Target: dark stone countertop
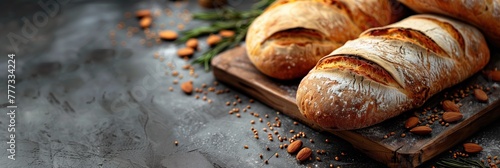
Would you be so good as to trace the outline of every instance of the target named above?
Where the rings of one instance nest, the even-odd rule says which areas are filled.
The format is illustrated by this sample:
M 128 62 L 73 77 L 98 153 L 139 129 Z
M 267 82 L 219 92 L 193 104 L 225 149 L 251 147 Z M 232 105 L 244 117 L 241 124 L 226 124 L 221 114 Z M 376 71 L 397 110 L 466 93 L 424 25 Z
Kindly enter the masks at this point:
M 55 0 L 23 1 L 2 1 L 0 7 L 0 31 L 1 67 L 7 67 L 7 54 L 16 53 L 16 99 L 17 109 L 15 121 L 16 161 L 10 160 L 7 152 L 9 137 L 7 107 L 3 108 L 0 120 L 1 150 L 0 167 L 262 167 L 327 167 L 331 164 L 343 167 L 383 167 L 384 165 L 369 158 L 338 137 L 315 131 L 301 124 L 293 125 L 294 121 L 259 102 L 249 103 L 251 98 L 222 84 L 214 85 L 215 80 L 211 72 L 206 72 L 198 65 L 194 66 L 194 75 L 181 67 L 189 63 L 176 56 L 176 49 L 183 46 L 164 41 L 158 44 L 152 39 L 146 41 L 146 45 L 140 43 L 145 36 L 142 30 L 127 37 L 127 28 L 138 26 L 137 19 L 124 17 L 124 13 L 146 8 L 161 11 L 154 19 L 153 31 L 160 30 L 162 24 L 168 29 L 178 30 L 180 23 L 184 24 L 184 30 L 207 24 L 199 21 L 182 22 L 186 9 L 193 12 L 202 10 L 195 1 L 176 2 L 163 0 L 134 1 L 60 0 L 55 9 L 53 5 L 49 9 L 57 12 L 47 13 L 38 3 L 55 3 Z M 279 149 L 280 143 L 275 136 L 273 143 L 267 140 L 267 133 L 262 130 L 268 121 L 273 122 L 278 116 L 283 125 L 273 130 L 290 137 L 289 130 L 306 132 L 305 145 L 314 149 L 325 149 L 326 155 L 319 155 L 322 161 L 310 161 L 300 164 L 283 149 Z M 484 158 L 488 155 L 499 155 L 500 123 L 496 122 L 471 137 L 469 141 L 478 142 L 486 147 L 482 153 L 471 157 Z M 196 88 L 201 88 L 204 83 L 218 91 L 229 90 L 229 93 L 217 94 L 203 87 L 207 94 L 200 93 L 185 96 L 180 89 L 180 83 L 191 80 Z M 239 8 L 247 8 L 252 1 L 232 0 L 229 5 Z M 1 103 L 5 107 L 9 105 L 6 98 L 7 86 L 0 85 Z M 241 119 L 227 113 L 234 108 L 242 109 L 251 105 L 247 112 L 240 111 Z M 198 57 L 207 47 L 202 37 L 199 52 L 193 57 Z M 252 126 L 259 131 L 260 139 L 253 139 Z M 226 106 L 226 102 L 236 102 L 235 94 L 243 101 L 234 105 Z M 6 82 L 8 71 L 0 71 L 0 79 Z M 263 120 L 261 124 L 250 112 L 258 113 Z M 115 33 L 116 46 L 111 43 L 110 32 Z M 444 153 L 436 159 L 449 158 L 452 154 Z M 268 166 L 259 157 L 259 153 L 269 160 Z M 15 39 L 18 46 L 16 51 L 9 39 Z M 125 24 L 124 30 L 116 27 L 121 21 Z M 432 160 L 422 167 L 433 165 L 436 160 Z M 175 71 L 180 72 L 179 76 L 170 75 Z M 459 145 L 450 150 L 462 150 Z M 308 142 L 309 138 L 315 139 L 314 143 Z M 251 124 L 249 120 L 255 120 L 257 124 Z M 154 58 L 155 53 L 159 53 L 159 58 Z M 243 145 L 248 145 L 249 149 L 244 149 Z M 171 15 L 166 15 L 169 8 Z M 178 140 L 178 147 L 173 143 Z

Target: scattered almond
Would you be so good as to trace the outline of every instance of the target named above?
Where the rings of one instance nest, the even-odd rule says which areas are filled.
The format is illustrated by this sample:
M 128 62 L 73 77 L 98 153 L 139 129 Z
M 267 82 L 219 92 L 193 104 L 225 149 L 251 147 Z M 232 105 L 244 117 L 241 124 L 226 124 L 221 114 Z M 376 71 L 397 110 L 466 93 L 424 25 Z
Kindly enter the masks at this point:
M 460 112 L 458 105 L 457 105 L 453 102 L 449 100 L 446 100 L 442 102 L 442 107 L 445 111 L 452 112 Z
M 449 123 L 458 121 L 462 119 L 463 117 L 464 116 L 460 113 L 454 112 L 445 112 L 442 117 L 444 121 Z
M 147 17 L 151 17 L 151 11 L 147 9 L 144 9 L 136 11 L 136 15 L 138 18 Z
M 235 32 L 231 30 L 221 30 L 219 33 L 220 36 L 225 37 L 231 37 L 235 35 Z
M 211 34 L 213 35 L 209 35 L 206 41 L 209 46 L 213 46 L 220 42 L 222 39 L 219 35 L 215 35 Z
M 198 0 L 199 5 L 206 8 L 214 8 L 223 6 L 227 4 L 227 0 Z
M 193 55 L 194 53 L 194 49 L 192 48 L 186 47 L 188 48 L 183 48 L 178 50 L 177 53 L 179 57 L 188 57 Z
M 487 77 L 492 80 L 498 82 L 500 81 L 500 71 L 494 70 L 493 71 L 489 71 L 487 74 Z
M 189 81 L 182 83 L 180 87 L 181 87 L 182 91 L 187 94 L 191 94 L 193 90 L 193 86 L 192 81 Z
M 412 128 L 418 125 L 419 121 L 419 118 L 415 116 L 411 116 L 413 117 L 408 118 L 405 124 L 405 128 L 408 129 Z
M 150 17 L 143 17 L 140 21 L 140 23 L 139 23 L 142 28 L 149 28 L 151 26 L 152 22 L 152 18 Z
M 432 128 L 431 128 L 427 126 L 419 126 L 412 128 L 410 131 L 411 133 L 419 135 L 426 135 L 431 133 L 432 132 Z
M 168 40 L 176 40 L 178 36 L 178 35 L 175 31 L 169 30 L 163 30 L 165 31 L 161 31 L 159 32 L 159 36 L 161 39 Z
M 469 153 L 477 153 L 482 151 L 483 149 L 479 144 L 473 143 L 465 143 L 464 145 L 463 143 L 464 150 Z
M 302 145 L 303 144 L 301 140 L 297 140 L 293 142 L 287 147 L 287 152 L 290 153 L 295 153 L 301 149 Z
M 197 49 L 198 45 L 198 40 L 194 38 L 190 38 L 187 42 L 186 40 L 186 47 L 192 48 L 193 49 Z
M 302 149 L 298 152 L 298 153 L 296 157 L 297 160 L 301 162 L 306 160 L 309 159 L 310 155 L 311 157 L 312 151 L 310 148 L 306 147 Z
M 479 89 L 474 89 L 474 92 L 473 93 L 476 99 L 481 102 L 485 102 L 488 101 L 488 96 L 483 90 Z

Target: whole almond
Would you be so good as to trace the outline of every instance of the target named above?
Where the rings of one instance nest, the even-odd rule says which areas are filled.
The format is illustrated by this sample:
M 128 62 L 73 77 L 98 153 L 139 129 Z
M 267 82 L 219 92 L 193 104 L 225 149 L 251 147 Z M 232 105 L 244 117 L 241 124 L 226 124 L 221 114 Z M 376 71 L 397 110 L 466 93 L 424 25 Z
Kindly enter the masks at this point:
M 198 40 L 194 38 L 190 38 L 187 42 L 186 40 L 186 47 L 193 48 L 193 49 L 197 49 L 198 45 Z
M 193 90 L 193 86 L 192 81 L 189 81 L 182 83 L 181 86 L 180 85 L 182 91 L 187 94 L 191 94 Z
M 177 53 L 179 57 L 188 57 L 193 55 L 194 53 L 194 49 L 192 48 L 187 47 L 185 48 L 179 49 L 177 52 Z
M 298 152 L 298 153 L 296 157 L 297 160 L 301 162 L 307 160 L 308 160 L 312 153 L 312 150 L 310 148 L 306 147 L 302 149 Z
M 463 117 L 464 116 L 460 113 L 454 112 L 445 112 L 442 117 L 445 122 L 449 122 L 449 123 L 458 121 L 462 119 Z
M 302 145 L 303 144 L 301 140 L 295 140 L 297 141 L 293 141 L 287 148 L 287 152 L 290 153 L 295 153 L 301 149 Z
M 493 71 L 489 71 L 487 74 L 487 77 L 492 80 L 495 81 L 499 82 L 500 80 L 500 71 L 494 70 Z
M 150 17 L 143 17 L 140 21 L 140 23 L 139 23 L 142 28 L 149 28 L 151 26 L 152 22 L 152 18 Z
M 231 37 L 235 35 L 235 32 L 231 30 L 221 30 L 219 33 L 220 36 L 225 37 Z
M 476 99 L 481 102 L 485 102 L 488 101 L 488 96 L 483 90 L 479 89 L 474 89 L 474 92 L 473 93 Z
M 159 32 L 159 36 L 161 39 L 168 40 L 176 40 L 178 36 L 178 35 L 175 31 L 169 30 L 163 30 L 165 31 L 161 31 Z
M 452 112 L 460 112 L 458 105 L 457 105 L 453 102 L 449 100 L 446 100 L 442 102 L 442 107 L 445 111 Z
M 220 42 L 222 40 L 220 36 L 219 35 L 215 35 L 211 34 L 213 35 L 209 35 L 206 41 L 209 46 L 213 46 Z
M 482 151 L 483 149 L 479 144 L 473 143 L 465 143 L 464 145 L 463 143 L 464 150 L 469 153 L 477 153 Z
M 419 121 L 419 118 L 415 116 L 413 116 L 407 119 L 405 124 L 405 128 L 408 129 L 412 128 L 418 125 Z
M 432 132 L 432 128 L 431 128 L 427 126 L 419 126 L 412 128 L 410 131 L 411 133 L 419 135 L 426 135 L 431 133 Z
M 142 9 L 144 10 L 140 10 L 136 11 L 136 16 L 140 18 L 145 17 L 151 17 L 151 11 L 147 9 Z

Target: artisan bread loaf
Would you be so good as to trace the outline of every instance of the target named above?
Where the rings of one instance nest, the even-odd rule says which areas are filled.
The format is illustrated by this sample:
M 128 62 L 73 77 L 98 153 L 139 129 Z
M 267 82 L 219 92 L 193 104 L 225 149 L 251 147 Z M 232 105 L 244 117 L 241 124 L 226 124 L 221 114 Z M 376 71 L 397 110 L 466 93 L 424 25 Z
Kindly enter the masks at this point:
M 316 66 L 303 78 L 298 88 L 296 99 L 299 109 L 304 116 L 324 128 L 334 130 L 347 130 L 368 127 L 400 114 L 408 110 L 422 106 L 431 96 L 466 79 L 483 68 L 489 60 L 490 53 L 482 33 L 473 26 L 448 18 L 431 15 L 414 15 L 399 22 L 383 27 L 370 29 L 362 33 L 359 38 L 348 42 L 320 60 Z
M 405 8 L 395 0 L 340 0 L 336 1 L 318 0 L 278 0 L 267 8 L 264 13 L 255 19 L 249 28 L 246 38 L 246 44 L 247 54 L 256 68 L 266 75 L 275 78 L 284 80 L 297 78 L 305 76 L 310 69 L 316 64 L 319 59 L 341 46 L 347 41 L 356 38 L 360 33 L 369 28 L 387 25 L 401 19 L 405 13 Z
M 474 25 L 483 31 L 486 38 L 493 44 L 498 47 L 500 47 L 500 0 L 398 0 L 402 3 L 406 5 L 412 9 L 420 13 L 435 13 L 450 16 L 463 21 Z

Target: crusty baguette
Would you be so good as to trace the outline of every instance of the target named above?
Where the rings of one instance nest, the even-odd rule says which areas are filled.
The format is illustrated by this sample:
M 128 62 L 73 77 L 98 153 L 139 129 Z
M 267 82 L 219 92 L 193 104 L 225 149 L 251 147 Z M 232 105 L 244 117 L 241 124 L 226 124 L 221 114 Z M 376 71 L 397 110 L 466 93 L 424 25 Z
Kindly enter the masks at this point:
M 426 100 L 435 94 L 464 80 L 483 68 L 489 60 L 490 54 L 485 40 L 481 32 L 474 27 L 464 23 L 444 17 L 431 15 L 414 15 L 399 22 L 383 27 L 370 29 L 362 33 L 359 38 L 348 42 L 343 46 L 321 59 L 315 67 L 302 79 L 297 92 L 297 104 L 302 114 L 324 128 L 335 130 L 347 130 L 368 127 L 400 114 L 408 110 L 422 106 Z
M 402 3 L 406 5 L 412 9 L 420 13 L 435 13 L 450 16 L 463 21 L 474 25 L 484 32 L 485 37 L 487 38 L 490 43 L 500 48 L 500 0 L 398 0 Z
M 395 0 L 336 0 L 332 1 L 328 0 L 278 0 L 267 8 L 264 13 L 254 20 L 248 31 L 246 38 L 246 45 L 247 53 L 252 63 L 263 73 L 271 77 L 284 80 L 297 78 L 305 76 L 310 69 L 316 64 L 319 59 L 342 45 L 347 41 L 356 38 L 360 33 L 369 28 L 383 26 L 397 21 L 402 18 L 406 13 L 407 9 Z

